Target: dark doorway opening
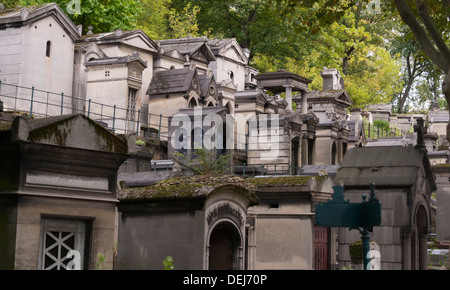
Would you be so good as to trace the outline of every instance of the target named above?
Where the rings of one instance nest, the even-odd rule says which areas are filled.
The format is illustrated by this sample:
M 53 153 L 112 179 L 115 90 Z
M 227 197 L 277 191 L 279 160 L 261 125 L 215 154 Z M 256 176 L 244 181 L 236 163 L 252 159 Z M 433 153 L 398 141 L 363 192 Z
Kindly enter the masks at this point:
M 218 224 L 213 230 L 210 237 L 209 246 L 209 270 L 234 270 L 238 269 L 238 251 L 240 242 L 239 236 L 236 231 L 231 225 L 223 224 Z

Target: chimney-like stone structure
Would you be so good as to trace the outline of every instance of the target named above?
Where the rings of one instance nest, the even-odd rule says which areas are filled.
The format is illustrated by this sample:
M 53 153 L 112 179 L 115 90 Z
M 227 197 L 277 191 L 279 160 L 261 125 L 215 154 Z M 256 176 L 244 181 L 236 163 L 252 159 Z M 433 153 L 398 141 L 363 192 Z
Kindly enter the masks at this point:
M 339 90 L 342 88 L 341 85 L 341 79 L 339 71 L 336 69 L 329 69 L 325 67 L 323 71 L 321 72 L 321 76 L 323 79 L 323 90 Z

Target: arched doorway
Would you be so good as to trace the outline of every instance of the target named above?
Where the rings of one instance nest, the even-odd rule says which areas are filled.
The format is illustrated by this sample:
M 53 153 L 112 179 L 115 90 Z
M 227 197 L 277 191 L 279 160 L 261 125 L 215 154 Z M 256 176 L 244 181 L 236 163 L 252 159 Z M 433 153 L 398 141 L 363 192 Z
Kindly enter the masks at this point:
M 235 270 L 239 269 L 239 250 L 241 246 L 241 241 L 240 236 L 237 230 L 234 226 L 227 222 L 223 222 L 214 227 L 211 233 L 209 241 L 209 270 Z

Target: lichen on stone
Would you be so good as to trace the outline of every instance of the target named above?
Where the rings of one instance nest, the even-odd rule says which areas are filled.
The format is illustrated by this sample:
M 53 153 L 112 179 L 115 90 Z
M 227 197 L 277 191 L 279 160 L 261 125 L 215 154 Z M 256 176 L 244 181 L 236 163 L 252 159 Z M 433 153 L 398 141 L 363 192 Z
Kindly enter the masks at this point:
M 257 188 L 254 184 L 247 182 L 244 178 L 233 175 L 195 175 L 193 176 L 188 176 L 176 177 L 158 182 L 152 186 L 128 188 L 121 190 L 118 195 L 119 200 L 127 201 L 134 200 L 146 200 L 150 199 L 154 200 L 163 199 L 185 199 L 206 198 L 207 195 L 220 187 L 233 185 L 237 188 L 244 189 L 250 192 L 254 192 Z
M 307 185 L 309 180 L 312 178 L 315 178 L 317 182 L 321 182 L 327 178 L 327 176 L 276 176 L 272 177 L 260 177 L 248 178 L 248 181 L 258 186 L 298 186 Z

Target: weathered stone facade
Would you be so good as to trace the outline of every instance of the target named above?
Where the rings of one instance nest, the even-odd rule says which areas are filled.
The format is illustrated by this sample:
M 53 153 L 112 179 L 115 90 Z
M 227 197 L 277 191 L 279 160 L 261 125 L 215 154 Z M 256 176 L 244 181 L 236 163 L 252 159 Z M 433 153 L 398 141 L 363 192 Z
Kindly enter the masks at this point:
M 2 166 L 0 170 L 0 203 L 1 207 L 0 232 L 2 233 L 0 257 L 0 269 L 64 269 L 70 266 L 69 262 L 77 263 L 76 269 L 95 269 L 97 260 L 96 253 L 107 255 L 103 267 L 108 270 L 113 268 L 117 174 L 117 170 L 127 157 L 128 147 L 127 143 L 112 134 L 96 123 L 82 115 L 67 115 L 45 119 L 31 120 L 20 116 L 15 118 L 10 129 L 1 131 L 0 146 Z M 69 250 L 75 250 L 80 259 L 78 263 L 73 260 Z

